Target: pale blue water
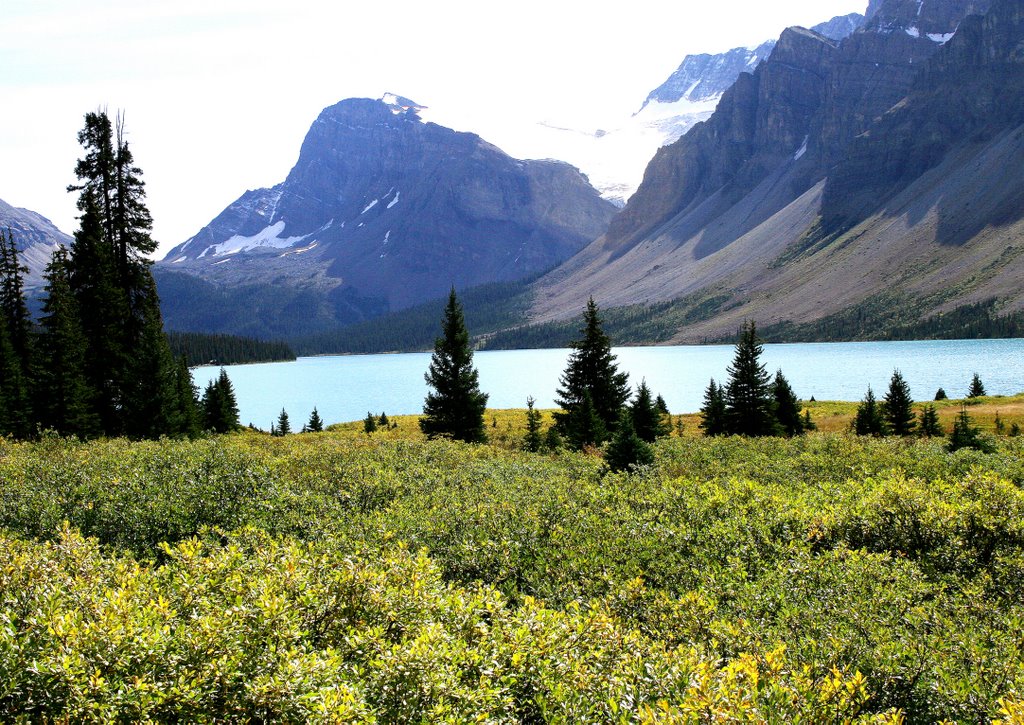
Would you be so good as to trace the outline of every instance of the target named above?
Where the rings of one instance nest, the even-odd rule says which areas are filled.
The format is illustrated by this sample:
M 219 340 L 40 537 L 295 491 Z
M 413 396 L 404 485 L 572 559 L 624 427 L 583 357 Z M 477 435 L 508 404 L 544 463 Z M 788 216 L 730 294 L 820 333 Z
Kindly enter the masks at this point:
M 894 369 L 899 369 L 909 384 L 915 400 L 931 400 L 940 386 L 953 398 L 964 396 L 974 372 L 979 373 L 989 395 L 1024 392 L 1024 339 L 995 340 L 829 343 L 766 345 L 762 359 L 771 373 L 780 367 L 801 399 L 860 401 L 869 386 L 882 398 Z M 427 389 L 424 379 L 431 353 L 383 355 L 309 357 L 286 363 L 233 366 L 227 368 L 239 403 L 241 423 L 268 429 L 284 406 L 295 429 L 301 428 L 315 405 L 326 423 L 359 420 L 368 413 L 419 414 Z M 735 346 L 721 346 L 635 347 L 615 349 L 620 368 L 629 373 L 634 388 L 643 377 L 654 392 L 661 393 L 674 414 L 699 410 L 704 391 L 711 377 L 723 383 Z M 474 354 L 482 390 L 490 395 L 489 408 L 522 408 L 531 394 L 540 408 L 551 407 L 570 350 L 553 350 L 485 351 Z M 192 374 L 201 391 L 218 372 L 218 368 L 200 366 Z

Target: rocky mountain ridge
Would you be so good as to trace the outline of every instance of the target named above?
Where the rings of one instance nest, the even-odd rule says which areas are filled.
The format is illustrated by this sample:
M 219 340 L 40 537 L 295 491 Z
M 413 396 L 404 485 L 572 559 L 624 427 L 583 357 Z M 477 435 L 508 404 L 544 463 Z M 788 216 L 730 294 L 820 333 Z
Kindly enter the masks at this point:
M 536 285 L 533 319 L 554 319 L 580 306 L 591 293 L 604 307 L 684 298 L 717 300 L 705 319 L 678 334 L 677 339 L 692 339 L 734 330 L 743 317 L 757 316 L 763 324 L 814 320 L 893 289 L 898 278 L 901 293 L 917 298 L 930 295 L 932 312 L 995 296 L 1014 308 L 1024 305 L 1021 289 L 1013 289 L 1021 215 L 1019 164 L 996 161 L 1001 155 L 1017 160 L 1020 68 L 1013 60 L 1020 51 L 1019 0 L 994 0 L 987 15 L 988 4 L 963 0 L 886 0 L 869 8 L 871 19 L 865 27 L 840 43 L 803 28 L 786 30 L 767 61 L 740 78 L 724 96 L 712 118 L 654 156 L 640 188 L 603 237 Z M 951 243 L 973 247 L 970 254 L 949 254 Z M 948 230 L 954 220 L 961 231 L 951 235 Z

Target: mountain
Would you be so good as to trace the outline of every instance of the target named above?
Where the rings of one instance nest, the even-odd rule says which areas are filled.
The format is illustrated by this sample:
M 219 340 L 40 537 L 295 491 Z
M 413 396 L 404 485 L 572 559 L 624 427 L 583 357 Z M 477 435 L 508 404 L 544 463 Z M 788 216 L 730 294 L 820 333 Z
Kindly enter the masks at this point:
M 738 47 L 718 54 L 693 54 L 685 56 L 678 68 L 659 86 L 649 93 L 639 110 L 623 117 L 609 128 L 583 130 L 541 124 L 529 131 L 532 155 L 562 158 L 580 168 L 603 196 L 620 206 L 624 205 L 641 183 L 646 165 L 659 149 L 675 141 L 697 124 L 711 117 L 722 97 L 742 72 L 751 72 L 771 53 L 776 41 L 770 40 L 754 47 Z M 859 13 L 834 18 L 815 27 L 815 31 L 837 40 L 847 37 L 866 21 Z
M 33 294 L 41 290 L 44 285 L 43 274 L 50 261 L 53 251 L 60 245 L 70 246 L 73 240 L 69 235 L 61 231 L 50 221 L 36 212 L 21 208 L 14 207 L 0 199 L 0 230 L 10 230 L 20 254 L 20 259 L 30 270 L 25 279 L 26 293 Z
M 535 285 L 534 321 L 553 320 L 578 312 L 591 294 L 604 307 L 677 301 L 673 340 L 696 340 L 733 334 L 744 318 L 756 318 L 762 326 L 798 327 L 864 315 L 882 299 L 918 318 L 993 299 L 1008 311 L 1024 308 L 1024 155 L 1021 0 L 940 0 L 885 0 L 871 4 L 866 25 L 841 42 L 799 27 L 784 31 L 767 61 L 736 79 L 712 116 L 653 157 L 640 188 L 603 236 Z
M 483 283 L 524 279 L 559 264 L 605 230 L 615 208 L 600 197 L 578 170 L 561 161 L 517 161 L 479 137 L 420 120 L 420 107 L 407 99 L 389 94 L 382 100 L 348 99 L 324 110 L 307 133 L 298 160 L 285 181 L 272 188 L 246 192 L 192 238 L 176 247 L 155 267 L 168 327 L 260 335 L 308 332 L 408 307 L 445 294 L 452 285 L 460 289 Z M 188 297 L 197 296 L 218 308 L 218 317 L 200 320 Z

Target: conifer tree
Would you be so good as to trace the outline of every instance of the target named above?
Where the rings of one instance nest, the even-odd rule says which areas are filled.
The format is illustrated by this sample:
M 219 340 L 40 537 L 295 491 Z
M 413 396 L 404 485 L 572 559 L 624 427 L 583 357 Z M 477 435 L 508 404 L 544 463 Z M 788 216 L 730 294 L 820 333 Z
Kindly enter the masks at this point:
M 936 401 L 947 400 L 948 398 L 946 391 L 941 387 L 939 387 L 935 395 L 934 400 Z
M 886 428 L 884 417 L 871 387 L 869 386 L 865 397 L 859 405 L 853 423 L 854 432 L 858 435 L 865 435 L 880 436 L 885 434 Z
M 899 371 L 895 370 L 890 381 L 889 388 L 885 398 L 885 405 L 884 414 L 888 427 L 889 432 L 894 435 L 905 436 L 911 435 L 916 425 L 914 413 L 912 407 L 912 400 L 909 387 Z
M 9 229 L 5 233 L 0 230 L 0 313 L 5 317 L 10 343 L 21 367 L 23 376 L 30 377 L 33 371 L 32 348 L 32 320 L 26 304 L 24 290 L 24 277 L 29 271 L 28 267 L 21 263 L 13 234 Z
M 305 427 L 308 432 L 313 432 L 318 433 L 323 431 L 323 421 L 319 415 L 316 407 L 315 406 Z
M 630 419 L 636 434 L 646 443 L 652 443 L 659 437 L 667 436 L 670 432 L 670 428 L 664 419 L 663 414 L 651 396 L 651 392 L 644 379 L 638 389 L 636 396 L 629 406 Z
M 627 373 L 617 371 L 616 357 L 612 354 L 610 340 L 603 331 L 601 319 L 595 301 L 591 297 L 584 313 L 581 338 L 570 343 L 573 349 L 560 381 L 555 403 L 563 410 L 554 415 L 560 433 L 572 447 L 577 447 L 578 440 L 596 435 L 600 437 L 586 444 L 599 444 L 606 439 L 609 431 L 613 431 L 622 410 L 630 396 Z M 589 404 L 602 425 L 595 427 L 579 409 L 584 405 L 585 398 L 589 398 Z
M 921 413 L 918 431 L 921 436 L 926 437 L 938 437 L 944 435 L 935 406 L 930 404 L 924 406 Z
M 37 417 L 41 426 L 63 434 L 88 438 L 100 433 L 100 422 L 96 412 L 96 392 L 90 384 L 86 371 L 87 342 L 82 329 L 78 304 L 71 290 L 68 250 L 61 245 L 53 254 L 45 273 L 46 284 L 39 347 L 40 354 L 45 363 L 40 366 L 37 401 L 39 410 Z
M 384 429 L 389 428 L 390 422 L 386 414 L 383 410 L 377 422 L 379 428 Z
M 988 453 L 994 449 L 991 443 L 982 436 L 980 429 L 973 425 L 965 405 L 954 421 L 948 440 L 947 447 L 948 452 L 954 452 L 963 448 L 969 448 Z
M 969 388 L 967 396 L 969 398 L 974 398 L 986 396 L 985 388 L 978 373 L 974 373 Z
M 172 355 L 164 332 L 154 286 L 151 276 L 148 283 L 151 288 L 141 305 L 139 326 L 124 380 L 124 408 L 123 412 L 124 432 L 132 438 L 156 438 L 162 435 L 177 435 L 182 434 L 179 408 L 178 365 Z
M 544 437 L 544 445 L 549 451 L 556 452 L 563 448 L 564 442 L 559 432 L 557 427 L 552 425 L 548 427 L 547 431 Z
M 728 431 L 726 416 L 726 404 L 723 390 L 712 378 L 705 392 L 703 405 L 701 409 L 702 419 L 699 425 L 705 436 L 711 437 L 727 435 Z
M 772 402 L 769 386 L 770 376 L 759 360 L 764 348 L 757 336 L 755 322 L 749 321 L 743 325 L 737 345 L 733 362 L 727 369 L 729 380 L 725 387 L 727 433 L 749 436 L 763 436 L 776 434 L 777 429 L 772 409 Z
M 797 397 L 780 369 L 777 372 L 771 388 L 774 403 L 773 408 L 775 417 L 779 427 L 784 435 L 790 437 L 800 435 L 805 432 L 804 421 L 800 414 L 800 406 Z
M 26 437 L 32 424 L 27 414 L 29 399 L 27 385 L 21 373 L 21 367 L 10 341 L 7 329 L 7 321 L 0 315 L 0 436 Z
M 543 446 L 543 439 L 541 435 L 541 413 L 535 409 L 535 399 L 531 396 L 527 398 L 527 411 L 526 415 L 527 431 L 525 436 L 523 445 L 525 450 L 531 452 L 539 452 Z
M 377 424 L 376 419 L 371 412 L 368 411 L 366 416 L 363 422 L 364 426 L 364 432 L 369 435 L 377 431 Z
M 472 443 L 486 442 L 484 413 L 488 396 L 479 390 L 478 373 L 473 365 L 473 356 L 461 306 L 452 287 L 442 323 L 442 336 L 436 340 L 434 353 L 425 378 L 432 391 L 428 393 L 419 423 L 421 430 L 428 438 L 445 437 Z
M 608 432 L 594 405 L 589 391 L 584 391 L 581 401 L 563 414 L 556 429 L 569 447 L 575 450 L 581 450 L 590 446 L 597 446 L 608 439 Z
M 86 360 L 86 372 L 90 386 L 96 391 L 97 406 L 96 410 L 103 432 L 113 436 L 123 432 L 124 389 L 129 357 L 124 345 L 124 324 L 129 313 L 123 295 L 119 294 L 115 283 L 113 259 L 109 245 L 105 243 L 102 217 L 99 208 L 99 202 L 92 190 L 84 190 L 77 204 L 81 214 L 79 229 L 75 232 L 69 258 L 70 283 L 79 306 L 83 333 L 87 341 Z
M 163 336 L 158 300 L 146 256 L 157 248 L 149 233 L 153 222 L 145 205 L 144 184 L 125 137 L 123 119 L 117 118 L 116 130 L 105 110 L 86 114 L 85 125 L 78 137 L 86 153 L 74 168 L 80 184 L 67 187 L 79 193 L 78 208 L 82 213 L 71 255 L 71 282 L 82 313 L 83 328 L 88 344 L 88 369 L 101 406 L 99 412 L 105 433 L 154 436 L 166 433 L 175 434 L 180 426 L 180 402 L 176 393 L 177 366 Z
M 203 417 L 205 428 L 216 433 L 226 433 L 236 430 L 239 426 L 238 409 L 233 386 L 225 370 L 221 368 L 218 378 L 209 382 L 205 391 L 202 402 Z
M 283 407 L 277 419 L 276 428 L 277 436 L 285 436 L 291 434 L 291 430 L 289 417 L 285 409 Z
M 32 334 L 32 322 L 25 302 L 23 277 L 29 270 L 21 263 L 12 233 L 8 229 L 6 233 L 0 232 L 0 319 L 4 328 L 5 346 L 1 352 L 0 371 L 5 375 L 0 385 L 6 408 L 6 430 L 0 430 L 16 437 L 27 438 L 33 433 L 36 415 L 33 410 L 33 390 L 36 367 Z
M 176 373 L 174 377 L 175 398 L 174 421 L 171 431 L 172 434 L 192 438 L 199 437 L 202 427 L 202 418 L 198 396 L 198 390 L 193 381 L 188 367 L 187 358 L 183 355 L 178 359 Z
M 617 423 L 615 432 L 605 455 L 605 462 L 613 472 L 623 471 L 639 465 L 648 465 L 654 462 L 654 452 L 650 445 L 639 436 L 632 423 L 631 417 L 628 411 L 623 410 Z

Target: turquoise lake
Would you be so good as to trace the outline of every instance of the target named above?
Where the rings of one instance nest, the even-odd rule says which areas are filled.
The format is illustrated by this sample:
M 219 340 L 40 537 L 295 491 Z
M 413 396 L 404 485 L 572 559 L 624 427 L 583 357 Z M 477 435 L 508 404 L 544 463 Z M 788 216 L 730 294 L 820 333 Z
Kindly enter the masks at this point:
M 953 398 L 964 396 L 974 372 L 979 373 L 989 395 L 1008 395 L 1024 391 L 1024 339 L 1003 340 L 766 344 L 762 360 L 771 373 L 781 368 L 799 397 L 806 399 L 859 401 L 869 386 L 882 398 L 894 369 L 899 369 L 909 384 L 915 400 L 931 400 L 940 386 Z M 294 430 L 301 428 L 315 405 L 326 424 L 361 419 L 368 413 L 419 414 L 427 389 L 424 379 L 431 353 L 404 354 L 306 357 L 292 362 L 231 366 L 227 368 L 236 392 L 242 423 L 268 429 L 283 407 L 288 412 Z M 620 369 L 629 373 L 633 388 L 644 378 L 654 392 L 662 394 L 673 414 L 698 411 L 709 379 L 723 382 L 734 352 L 734 345 L 625 347 L 615 349 Z M 551 407 L 570 349 L 545 350 L 483 351 L 474 355 L 482 390 L 489 394 L 489 408 L 521 408 L 532 395 L 540 408 Z M 215 367 L 194 368 L 193 377 L 201 391 L 220 370 Z

